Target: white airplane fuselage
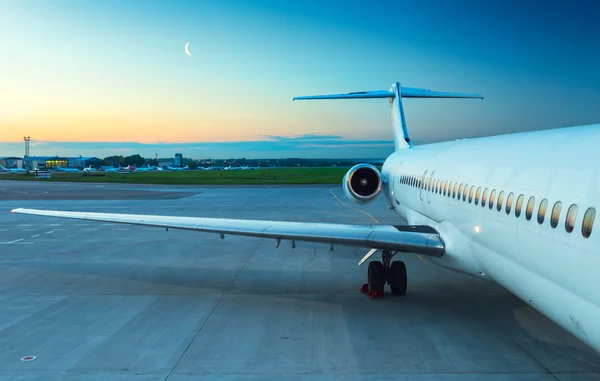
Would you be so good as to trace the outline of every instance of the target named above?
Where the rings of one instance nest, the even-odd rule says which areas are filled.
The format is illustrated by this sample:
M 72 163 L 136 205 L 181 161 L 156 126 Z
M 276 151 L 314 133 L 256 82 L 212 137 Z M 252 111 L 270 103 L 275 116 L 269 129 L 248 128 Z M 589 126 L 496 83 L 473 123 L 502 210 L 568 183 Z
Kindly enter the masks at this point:
M 586 239 L 582 233 L 582 221 L 587 210 L 600 204 L 600 172 L 597 166 L 599 161 L 600 125 L 594 125 L 454 141 L 420 146 L 394 152 L 385 162 L 382 169 L 383 191 L 397 213 L 411 225 L 428 225 L 439 231 L 446 246 L 446 255 L 430 260 L 438 265 L 492 281 L 502 286 L 594 348 L 600 350 L 600 232 L 593 231 Z M 565 219 L 572 204 L 578 209 L 572 231 L 568 233 Z M 558 223 L 551 224 L 551 216 L 556 202 L 562 202 Z M 542 223 L 538 221 L 540 202 L 547 199 L 547 208 Z M 527 205 L 531 196 L 535 197 L 530 220 L 526 218 Z M 520 217 L 516 216 L 517 199 L 524 195 Z M 513 196 L 509 214 L 506 207 L 510 192 Z M 498 205 L 500 192 L 504 192 L 500 211 Z M 490 210 L 491 194 L 495 189 L 494 200 Z M 471 186 L 475 194 L 470 202 Z M 463 202 L 465 184 L 468 190 Z M 484 191 L 487 201 L 482 205 Z M 454 193 L 461 189 L 460 198 Z

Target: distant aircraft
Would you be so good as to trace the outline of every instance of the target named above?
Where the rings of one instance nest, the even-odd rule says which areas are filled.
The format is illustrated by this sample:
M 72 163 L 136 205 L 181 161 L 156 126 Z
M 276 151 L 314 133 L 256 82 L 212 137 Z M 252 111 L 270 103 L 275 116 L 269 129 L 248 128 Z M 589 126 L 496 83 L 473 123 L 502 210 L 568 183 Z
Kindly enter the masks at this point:
M 189 168 L 189 166 L 187 165 L 184 167 L 177 167 L 167 166 L 167 169 L 173 171 L 177 171 L 188 170 Z
M 130 167 L 121 167 L 119 163 L 118 167 L 114 167 L 103 170 L 106 172 L 110 172 L 127 173 L 131 173 L 132 171 Z
M 83 168 L 83 172 L 88 173 L 93 172 L 97 172 L 98 170 L 97 168 L 93 168 L 92 165 L 89 165 L 89 167 Z
M 22 168 L 5 168 L 5 167 L 0 165 L 0 172 L 20 173 L 24 174 L 25 173 L 27 173 L 27 170 Z
M 65 168 L 58 165 L 57 164 L 56 169 L 57 171 L 62 172 L 71 172 L 73 173 L 78 172 L 76 173 L 82 172 L 78 169 L 72 168 Z
M 158 169 L 154 166 L 150 166 L 148 163 L 146 166 L 140 167 L 135 169 L 136 172 L 142 172 L 155 171 Z
M 242 170 L 247 169 L 247 167 L 241 166 L 232 167 L 231 165 L 227 167 L 222 168 L 225 170 Z
M 407 221 L 409 225 L 362 225 L 294 222 L 96 213 L 14 208 L 14 213 L 152 226 L 274 239 L 279 247 L 281 240 L 308 241 L 362 247 L 369 250 L 359 263 L 365 263 L 376 251 L 381 251 L 381 259 L 368 262 L 368 283 L 361 289 L 374 297 L 382 297 L 385 283 L 390 285 L 392 294 L 403 295 L 407 292 L 407 271 L 403 261 L 391 259 L 400 252 L 427 255 L 432 263 L 499 284 L 595 349 L 600 352 L 600 233 L 592 234 L 596 212 L 595 207 L 600 201 L 600 150 L 600 125 L 593 125 L 453 141 L 413 147 L 406 124 L 402 98 L 484 98 L 476 94 L 447 93 L 404 87 L 395 82 L 389 90 L 302 97 L 293 99 L 340 99 L 381 98 L 390 100 L 394 130 L 395 151 L 386 159 L 380 172 L 375 166 L 365 163 L 352 167 L 343 178 L 342 187 L 347 198 L 358 203 L 369 203 L 383 193 L 390 203 L 389 208 Z

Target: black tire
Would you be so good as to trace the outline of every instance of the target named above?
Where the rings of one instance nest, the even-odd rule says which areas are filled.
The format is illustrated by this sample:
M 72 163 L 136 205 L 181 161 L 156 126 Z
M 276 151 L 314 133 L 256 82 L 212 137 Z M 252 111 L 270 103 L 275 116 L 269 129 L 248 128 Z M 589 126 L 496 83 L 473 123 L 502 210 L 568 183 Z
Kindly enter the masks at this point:
M 393 261 L 391 264 L 390 270 L 388 275 L 388 279 L 390 286 L 391 291 L 393 295 L 398 295 L 402 296 L 406 294 L 407 288 L 407 273 L 405 263 L 402 261 Z
M 380 261 L 370 261 L 368 267 L 368 279 L 369 291 L 374 290 L 383 292 L 384 287 L 385 283 L 385 271 L 383 266 Z

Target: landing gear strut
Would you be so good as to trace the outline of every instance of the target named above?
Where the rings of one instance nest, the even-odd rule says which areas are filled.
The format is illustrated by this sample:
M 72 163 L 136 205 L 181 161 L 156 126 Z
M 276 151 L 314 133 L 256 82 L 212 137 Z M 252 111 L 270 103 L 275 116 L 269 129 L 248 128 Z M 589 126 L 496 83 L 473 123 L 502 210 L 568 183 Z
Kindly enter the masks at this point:
M 382 298 L 385 284 L 389 284 L 391 291 L 393 295 L 405 295 L 407 288 L 407 276 L 406 267 L 403 261 L 390 261 L 396 253 L 393 253 L 389 250 L 382 250 L 382 261 L 370 261 L 368 267 L 368 283 L 364 285 L 361 290 L 363 293 L 367 293 L 370 298 Z

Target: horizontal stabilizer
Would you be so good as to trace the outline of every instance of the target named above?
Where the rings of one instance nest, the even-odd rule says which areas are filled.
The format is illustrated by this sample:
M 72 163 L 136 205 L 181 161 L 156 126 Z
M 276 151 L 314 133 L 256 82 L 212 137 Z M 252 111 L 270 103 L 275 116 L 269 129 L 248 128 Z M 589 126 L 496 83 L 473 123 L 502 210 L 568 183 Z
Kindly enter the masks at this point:
M 484 99 L 483 95 L 476 94 L 432 91 L 427 89 L 405 87 L 401 87 L 401 97 L 406 98 L 467 98 Z M 354 92 L 342 94 L 317 95 L 311 96 L 302 96 L 294 97 L 293 100 L 306 100 L 329 99 L 349 99 L 372 98 L 394 98 L 396 94 L 392 91 L 384 90 L 374 91 Z
M 403 87 L 398 81 L 388 90 L 365 91 L 340 94 L 302 96 L 294 97 L 293 100 L 310 100 L 333 99 L 355 99 L 378 98 L 386 98 L 390 100 L 394 130 L 394 141 L 396 150 L 404 149 L 413 147 L 409 136 L 401 98 L 451 98 L 474 99 L 484 99 L 484 97 L 478 94 L 433 91 L 426 89 L 419 88 Z

